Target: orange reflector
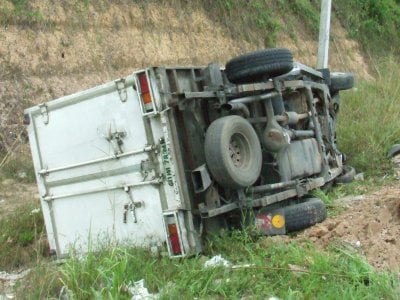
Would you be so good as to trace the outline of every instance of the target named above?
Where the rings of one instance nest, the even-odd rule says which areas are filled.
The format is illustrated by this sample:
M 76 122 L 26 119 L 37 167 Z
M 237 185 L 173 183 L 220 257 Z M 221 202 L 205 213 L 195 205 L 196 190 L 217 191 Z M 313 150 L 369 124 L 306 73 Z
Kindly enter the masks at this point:
M 272 217 L 272 221 L 271 221 L 273 226 L 276 228 L 280 229 L 284 227 L 285 223 L 285 219 L 283 215 L 281 215 L 277 214 Z
M 144 111 L 148 112 L 153 110 L 152 102 L 152 98 L 148 79 L 146 72 L 145 72 L 138 74 L 139 83 L 140 87 L 140 91 L 142 103 L 144 104 Z
M 172 251 L 174 255 L 178 255 L 182 253 L 180 244 L 179 237 L 176 224 L 168 224 L 169 238 L 171 243 Z
M 177 234 L 177 229 L 176 224 L 168 224 L 168 229 L 170 234 Z
M 151 96 L 149 92 L 145 93 L 142 94 L 143 103 L 146 104 L 151 103 L 152 99 L 151 100 Z

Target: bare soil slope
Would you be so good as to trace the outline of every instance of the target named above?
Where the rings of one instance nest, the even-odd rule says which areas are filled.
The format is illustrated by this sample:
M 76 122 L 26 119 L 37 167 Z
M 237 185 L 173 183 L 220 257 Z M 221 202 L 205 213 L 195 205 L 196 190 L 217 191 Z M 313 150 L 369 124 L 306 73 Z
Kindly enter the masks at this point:
M 399 272 L 400 270 L 400 257 L 399 253 L 400 239 L 400 184 L 394 184 L 385 187 L 371 194 L 360 197 L 356 197 L 352 200 L 348 197 L 349 202 L 345 204 L 350 206 L 345 212 L 335 217 L 328 219 L 322 223 L 306 230 L 299 237 L 300 239 L 305 237 L 310 239 L 322 247 L 326 247 L 332 242 L 336 242 L 343 246 L 348 246 L 356 250 L 366 257 L 369 263 L 380 270 L 388 269 Z
M 228 27 L 216 22 L 209 18 L 205 10 L 194 6 L 192 10 L 181 10 L 163 1 L 157 5 L 134 2 L 119 1 L 111 5 L 106 1 L 100 1 L 94 6 L 87 1 L 66 1 L 35 0 L 29 1 L 32 11 L 39 13 L 46 21 L 38 24 L 10 23 L 0 27 L 0 151 L 15 151 L 24 140 L 24 129 L 22 123 L 22 114 L 23 108 L 43 102 L 127 75 L 134 69 L 154 65 L 205 65 L 212 61 L 223 64 L 229 59 L 241 53 L 263 48 L 263 37 L 258 41 L 250 42 L 235 38 Z M 352 71 L 364 78 L 369 78 L 368 67 L 357 44 L 346 38 L 346 33 L 335 19 L 332 34 L 331 65 L 333 69 Z M 277 47 L 287 47 L 293 51 L 296 60 L 313 66 L 316 60 L 317 44 L 300 23 L 296 41 L 289 37 L 284 29 L 278 36 Z M 0 10 L 12 9 L 11 1 L 5 1 L 0 4 Z M 285 28 L 285 20 L 281 20 L 282 28 Z

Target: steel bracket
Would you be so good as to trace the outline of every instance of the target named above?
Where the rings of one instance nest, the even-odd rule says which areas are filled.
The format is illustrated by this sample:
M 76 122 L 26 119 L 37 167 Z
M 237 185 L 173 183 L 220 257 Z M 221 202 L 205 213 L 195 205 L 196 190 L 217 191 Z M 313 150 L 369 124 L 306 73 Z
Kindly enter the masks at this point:
M 49 120 L 48 107 L 46 103 L 41 103 L 43 104 L 39 104 L 40 112 L 42 116 L 43 123 L 47 125 L 49 122 Z
M 126 102 L 127 100 L 127 92 L 125 83 L 125 79 L 124 78 L 120 78 L 122 79 L 115 80 L 115 82 L 119 95 L 121 102 Z

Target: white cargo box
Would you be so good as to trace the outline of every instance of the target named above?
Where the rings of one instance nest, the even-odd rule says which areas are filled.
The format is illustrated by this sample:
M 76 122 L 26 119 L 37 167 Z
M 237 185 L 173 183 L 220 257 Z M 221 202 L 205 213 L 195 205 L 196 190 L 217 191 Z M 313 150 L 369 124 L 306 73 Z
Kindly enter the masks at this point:
M 72 248 L 83 252 L 116 243 L 134 246 L 159 247 L 166 241 L 171 255 L 183 256 L 196 248 L 191 228 L 191 216 L 187 212 L 188 204 L 183 201 L 182 191 L 176 171 L 176 150 L 171 142 L 169 118 L 166 112 L 159 111 L 160 101 L 157 87 L 150 79 L 150 70 L 143 70 L 129 76 L 97 87 L 30 108 L 25 111 L 25 116 L 29 121 L 28 131 L 50 248 L 56 252 L 58 257 L 66 256 Z M 149 93 L 152 101 L 143 100 L 145 92 Z M 148 91 L 140 91 L 141 87 Z

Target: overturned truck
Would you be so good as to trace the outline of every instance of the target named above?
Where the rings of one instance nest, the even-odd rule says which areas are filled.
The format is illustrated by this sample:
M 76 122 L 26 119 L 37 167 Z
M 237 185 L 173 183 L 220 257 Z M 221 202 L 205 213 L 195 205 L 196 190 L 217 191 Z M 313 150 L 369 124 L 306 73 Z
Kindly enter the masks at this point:
M 319 199 L 310 197 L 310 191 L 328 185 L 344 175 L 344 156 L 336 147 L 335 122 L 340 105 L 339 91 L 351 88 L 354 80 L 351 74 L 316 70 L 294 61 L 290 50 L 280 48 L 263 50 L 238 56 L 227 63 L 225 69 L 214 63 L 204 67 L 152 67 L 137 71 L 126 77 L 27 109 L 25 116 L 50 249 L 60 257 L 67 255 L 72 248 L 81 251 L 87 251 L 110 243 L 161 249 L 166 246 L 170 255 L 179 257 L 201 252 L 203 237 L 208 233 L 237 226 L 245 220 L 265 234 L 282 234 L 307 227 L 323 220 L 326 216 L 325 204 Z

